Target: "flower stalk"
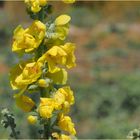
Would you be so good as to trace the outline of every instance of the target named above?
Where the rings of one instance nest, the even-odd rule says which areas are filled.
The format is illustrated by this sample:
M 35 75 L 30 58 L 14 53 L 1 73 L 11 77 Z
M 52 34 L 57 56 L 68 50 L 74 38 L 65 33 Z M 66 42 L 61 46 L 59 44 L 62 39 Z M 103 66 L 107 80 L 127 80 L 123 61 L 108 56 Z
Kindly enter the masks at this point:
M 75 57 L 74 53 L 75 49 L 75 44 L 69 42 L 65 42 L 69 32 L 69 25 L 71 17 L 65 14 L 59 16 L 54 20 L 47 20 L 47 16 L 52 12 L 51 6 L 47 0 L 25 0 L 25 4 L 27 5 L 27 11 L 30 16 L 34 21 L 29 27 L 25 29 L 20 25 L 14 30 L 13 43 L 12 47 L 12 51 L 15 52 L 21 56 L 25 56 L 27 53 L 30 58 L 23 57 L 23 60 L 13 67 L 10 73 L 10 82 L 13 90 L 19 90 L 19 92 L 14 95 L 15 100 L 18 107 L 25 112 L 30 114 L 27 119 L 31 125 L 35 125 L 37 122 L 41 124 L 43 128 L 43 131 L 40 131 L 43 139 L 70 139 L 76 135 L 74 124 L 68 114 L 70 112 L 70 108 L 74 103 L 74 95 L 72 90 L 67 84 L 67 70 L 76 66 L 75 61 Z M 35 102 L 32 97 L 35 93 L 39 93 L 40 97 Z M 75 0 L 63 0 L 63 2 L 68 3 L 73 3 Z M 32 96 L 29 94 L 32 93 Z
M 16 127 L 14 115 L 10 113 L 8 109 L 6 108 L 1 111 L 1 112 L 4 118 L 5 119 L 1 120 L 1 125 L 2 123 L 3 127 L 8 128 L 8 126 L 11 130 L 10 138 L 11 137 L 15 139 L 18 139 L 18 136 L 20 132 L 15 130 Z

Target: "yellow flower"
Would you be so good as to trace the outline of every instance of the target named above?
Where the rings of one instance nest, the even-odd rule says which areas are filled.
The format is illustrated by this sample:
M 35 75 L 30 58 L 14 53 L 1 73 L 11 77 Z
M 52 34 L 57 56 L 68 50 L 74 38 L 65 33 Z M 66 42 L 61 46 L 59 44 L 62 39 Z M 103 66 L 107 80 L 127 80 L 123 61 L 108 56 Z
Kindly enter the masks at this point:
M 63 105 L 62 104 L 63 113 L 67 114 L 68 113 L 70 112 L 70 106 L 69 102 L 65 101 Z
M 49 82 L 48 84 L 47 81 L 44 79 L 39 79 L 38 81 L 38 85 L 41 87 L 48 87 L 49 86 Z
M 21 68 L 25 66 L 25 63 L 21 63 L 23 64 L 19 64 L 14 67 L 10 70 L 10 83 L 13 90 L 17 90 L 19 88 L 25 88 L 25 86 L 22 86 L 24 87 L 17 85 L 19 84 L 15 82 L 16 77 L 21 74 L 23 69 Z
M 45 54 L 46 56 L 45 60 L 46 59 L 47 60 L 49 69 L 49 72 L 54 73 L 59 71 L 61 69 L 55 65 L 59 64 L 64 65 L 66 62 L 66 55 L 67 55 L 65 51 L 59 47 L 57 46 L 52 47 L 49 51 L 48 49 L 47 53 Z
M 65 86 L 67 87 L 60 88 L 57 90 L 53 97 L 54 99 L 58 104 L 60 109 L 63 109 L 64 113 L 65 113 L 69 112 L 70 106 L 74 104 L 74 100 L 73 91 L 69 88 L 71 87 Z
M 58 109 L 62 109 L 62 105 L 65 101 L 65 95 L 58 91 L 54 94 L 53 99 L 54 97 L 54 99 L 58 104 Z
M 54 23 L 55 23 L 55 34 L 54 38 L 60 39 L 61 40 L 65 40 L 66 36 L 68 35 L 69 29 L 69 23 L 71 19 L 71 17 L 67 15 L 59 15 L 61 16 L 57 17 Z
M 60 69 L 60 70 L 54 73 L 47 72 L 49 73 L 46 74 L 46 78 L 47 77 L 52 80 L 54 84 L 63 84 L 61 85 L 66 84 L 67 80 L 67 73 L 65 69 Z
M 59 127 L 63 130 L 68 132 L 72 135 L 76 135 L 76 131 L 74 127 L 74 123 L 72 123 L 72 121 L 70 117 L 69 116 L 65 116 L 62 114 L 59 119 L 58 124 Z
M 71 140 L 71 137 L 63 134 L 61 134 L 59 139 L 62 140 Z
M 56 138 L 58 140 L 71 140 L 71 137 L 63 134 L 58 134 L 57 132 L 53 132 L 55 133 L 52 133 L 53 138 Z
M 70 43 L 66 43 L 65 45 L 59 46 L 67 53 L 66 64 L 67 68 L 71 68 L 76 66 L 75 61 L 76 59 L 74 54 L 75 46 L 74 44 Z
M 22 95 L 20 96 L 19 96 L 15 98 L 16 102 L 16 105 L 21 109 L 26 112 L 28 112 L 32 110 L 32 109 L 35 105 L 34 101 L 30 98 L 28 96 Z
M 42 6 L 45 6 L 46 5 L 48 0 L 39 0 L 39 4 Z
M 60 64 L 64 65 L 66 62 L 66 55 L 67 55 L 65 51 L 61 48 L 57 46 L 54 46 L 46 52 L 43 56 L 39 58 L 38 62 L 41 62 L 42 63 L 46 61 L 47 63 L 48 61 L 49 72 L 52 73 L 53 73 L 57 72 L 61 69 L 55 65 Z
M 35 124 L 37 121 L 37 117 L 35 116 L 29 115 L 27 119 L 28 121 L 28 123 L 33 124 Z
M 56 26 L 62 26 L 68 24 L 71 19 L 71 17 L 67 15 L 60 15 L 60 16 L 56 18 L 55 23 Z
M 22 89 L 29 85 L 30 84 L 36 81 L 37 81 L 37 80 L 41 75 L 42 71 L 41 70 L 41 65 L 39 63 L 33 62 L 28 62 L 30 63 L 25 63 L 19 64 L 11 70 L 10 76 L 11 74 L 10 81 L 11 85 L 13 89 Z
M 30 7 L 32 12 L 36 13 L 40 11 L 41 10 L 41 6 L 45 6 L 47 4 L 47 0 L 25 0 L 25 2 L 28 6 L 29 7 Z
M 71 105 L 75 104 L 74 103 L 74 99 L 73 92 L 70 88 L 71 87 L 67 86 L 59 89 L 57 90 L 62 93 L 64 96 L 65 94 L 65 101 L 66 101 Z
M 39 20 L 35 20 L 29 28 L 29 33 L 31 33 L 34 37 L 35 35 L 35 38 L 42 41 L 43 37 L 44 38 L 46 30 L 46 25 L 40 21 Z
M 39 65 L 37 64 L 39 63 L 33 62 L 31 63 L 26 64 L 26 65 L 23 70 L 21 74 L 18 76 L 17 77 L 15 80 L 16 83 L 20 85 L 28 85 L 36 81 L 40 76 L 42 72 L 41 70 L 41 66 Z
M 41 100 L 38 110 L 39 113 L 42 118 L 51 118 L 52 116 L 53 111 L 54 111 L 57 106 L 56 101 L 55 103 L 54 99 L 50 98 L 43 98 L 39 99 Z
M 25 52 L 27 53 L 32 51 L 38 47 L 39 47 L 39 46 L 43 39 L 45 35 L 46 30 L 46 26 L 41 22 L 37 20 L 35 21 L 34 21 L 30 27 L 26 29 L 23 29 L 22 26 L 19 25 L 14 31 L 14 35 L 13 39 L 14 41 L 12 47 L 12 51 L 15 52 Z
M 57 138 L 58 139 L 59 138 L 59 134 L 57 132 L 53 132 L 52 134 L 53 138 Z
M 39 109 L 39 113 L 42 118 L 51 118 L 52 117 L 52 113 L 54 109 L 54 107 L 52 106 L 40 106 Z
M 64 44 L 64 40 L 65 40 L 68 34 L 69 30 L 69 23 L 71 19 L 71 17 L 67 15 L 63 14 L 65 15 L 62 15 L 58 16 L 52 24 L 45 25 L 47 26 L 46 38 L 45 43 L 46 43 L 48 48 L 51 48 L 53 46 L 57 46 L 63 44 Z
M 66 65 L 67 68 L 71 68 L 75 66 L 76 65 L 75 63 L 75 59 L 74 52 L 75 48 L 74 44 L 70 43 L 66 43 L 65 45 L 58 46 L 54 46 L 46 52 L 43 56 L 39 58 L 38 62 L 42 63 L 47 62 L 48 62 L 49 71 L 50 73 L 54 73 L 60 71 L 60 68 L 58 66 L 62 65 Z
M 61 0 L 65 3 L 70 4 L 75 2 L 77 0 Z

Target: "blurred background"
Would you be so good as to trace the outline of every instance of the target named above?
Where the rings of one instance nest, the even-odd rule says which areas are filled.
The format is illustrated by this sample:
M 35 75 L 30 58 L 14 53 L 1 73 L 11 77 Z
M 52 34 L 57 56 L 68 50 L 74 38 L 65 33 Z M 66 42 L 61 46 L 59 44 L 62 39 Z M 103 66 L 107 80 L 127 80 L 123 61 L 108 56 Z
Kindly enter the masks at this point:
M 75 106 L 73 106 L 71 113 L 76 126 L 78 138 L 85 139 L 83 138 L 101 139 L 110 138 L 114 139 L 125 138 L 130 130 L 139 127 L 140 123 L 140 48 L 140 2 L 126 2 L 88 1 L 79 1 L 72 5 L 67 5 L 60 2 L 54 2 L 54 11 L 52 16 L 56 16 L 60 14 L 66 13 L 72 16 L 69 39 L 77 45 L 76 51 L 77 63 L 77 67 L 69 71 L 69 83 L 74 91 L 76 100 Z M 36 138 L 37 136 L 36 128 L 28 125 L 26 119 L 26 115 L 16 107 L 13 98 L 13 92 L 10 87 L 8 74 L 11 66 L 15 64 L 17 60 L 17 56 L 11 52 L 12 36 L 14 28 L 21 23 L 26 28 L 31 22 L 31 21 L 26 13 L 24 2 L 4 1 L 0 1 L 0 104 L 1 102 L 0 109 L 7 106 L 13 113 L 14 111 L 17 119 L 18 128 L 22 130 L 21 138 Z M 1 125 L 0 127 L 0 138 L 7 138 L 9 132 L 5 130 Z

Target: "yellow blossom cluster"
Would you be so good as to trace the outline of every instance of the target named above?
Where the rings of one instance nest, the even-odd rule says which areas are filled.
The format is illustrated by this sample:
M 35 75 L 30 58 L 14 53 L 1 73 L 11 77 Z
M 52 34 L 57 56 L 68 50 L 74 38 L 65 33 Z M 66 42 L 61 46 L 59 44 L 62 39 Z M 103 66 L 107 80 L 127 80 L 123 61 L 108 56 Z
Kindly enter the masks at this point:
M 36 13 L 40 11 L 41 9 L 41 7 L 45 6 L 47 4 L 47 0 L 25 0 L 25 2 L 28 6 L 29 7 L 30 7 L 32 12 Z
M 10 82 L 13 89 L 19 91 L 14 97 L 16 101 L 17 106 L 25 112 L 36 113 L 36 115 L 29 115 L 27 119 L 30 124 L 34 124 L 38 121 L 42 122 L 43 121 L 45 126 L 49 124 L 47 124 L 53 117 L 57 117 L 54 125 L 49 127 L 57 126 L 62 130 L 58 132 L 51 128 L 49 134 L 44 134 L 45 138 L 65 139 L 69 140 L 72 136 L 76 135 L 74 124 L 71 119 L 68 115 L 71 105 L 75 103 L 73 92 L 70 87 L 66 85 L 67 83 L 67 73 L 66 69 L 72 68 L 76 66 L 75 60 L 76 60 L 74 53 L 75 49 L 75 45 L 69 42 L 65 43 L 65 40 L 68 34 L 69 30 L 69 24 L 71 17 L 65 14 L 59 16 L 52 22 L 49 21 L 45 23 L 40 19 L 38 15 L 31 25 L 25 29 L 20 25 L 14 30 L 13 40 L 12 51 L 17 53 L 20 57 L 24 57 L 23 58 L 18 64 L 11 69 L 10 76 Z M 47 0 L 24 0 L 30 10 L 35 13 L 39 12 L 41 10 L 47 10 L 42 8 L 48 5 L 48 1 Z M 35 94 L 34 93 L 40 93 L 40 98 L 35 100 L 31 97 Z M 62 0 L 66 3 L 72 3 L 76 0 Z M 63 132 L 70 135 L 70 136 L 61 133 Z M 25 56 L 29 55 L 28 58 Z
M 54 1 L 52 0 L 25 0 L 25 2 L 31 10 L 32 12 L 36 13 L 40 11 L 42 7 L 44 7 L 47 3 L 49 1 Z M 61 0 L 65 3 L 70 4 L 75 2 L 75 0 Z
M 70 136 L 69 136 L 62 134 L 61 135 L 55 132 L 53 133 L 52 134 L 53 138 L 60 140 L 71 140 Z
M 43 39 L 45 35 L 46 30 L 46 26 L 41 22 L 37 20 L 35 21 L 34 21 L 30 27 L 26 29 L 23 29 L 22 26 L 19 25 L 14 31 L 14 35 L 13 39 L 14 41 L 12 47 L 12 51 L 15 52 L 20 52 L 22 51 L 27 53 L 32 51 L 37 48 L 38 48 Z
M 64 131 L 65 131 L 71 135 L 75 135 L 76 133 L 74 126 L 74 124 L 69 116 L 65 116 L 69 111 L 70 110 L 70 106 L 74 104 L 74 98 L 72 90 L 67 86 L 68 87 L 59 88 L 54 94 L 51 98 L 41 98 L 40 100 L 40 104 L 38 110 L 38 112 L 41 117 L 45 119 L 46 118 L 48 119 L 52 117 L 54 112 L 59 111 L 61 111 L 60 115 L 59 113 L 58 121 L 57 125 Z

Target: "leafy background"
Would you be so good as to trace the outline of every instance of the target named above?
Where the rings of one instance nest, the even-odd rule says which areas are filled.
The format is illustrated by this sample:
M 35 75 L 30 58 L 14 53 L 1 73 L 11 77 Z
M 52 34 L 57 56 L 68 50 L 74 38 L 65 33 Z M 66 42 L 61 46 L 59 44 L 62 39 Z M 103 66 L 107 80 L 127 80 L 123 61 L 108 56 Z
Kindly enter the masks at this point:
M 119 138 L 125 139 L 130 130 L 139 127 L 140 119 L 139 117 L 140 113 L 140 38 L 140 2 L 99 2 L 101 1 L 95 2 L 92 1 L 88 2 L 84 1 L 75 3 L 73 6 L 67 6 L 60 2 L 54 2 L 54 10 L 53 17 L 63 13 L 69 13 L 72 17 L 69 39 L 77 45 L 76 53 L 77 61 L 77 67 L 69 71 L 69 83 L 74 91 L 75 93 L 76 102 L 72 109 L 71 114 L 76 126 L 78 138 L 92 138 L 96 139 Z M 9 79 L 8 74 L 11 66 L 18 62 L 16 55 L 11 52 L 12 36 L 13 29 L 19 24 L 26 26 L 31 22 L 26 14 L 24 2 L 4 2 L 0 1 L 0 102 L 1 104 L 0 109 L 7 106 L 11 111 L 15 113 L 17 124 L 22 133 L 22 138 L 34 138 L 38 135 L 36 129 L 38 126 L 33 127 L 28 125 L 26 119 L 26 115 L 17 108 L 12 97 L 13 93 L 9 84 Z M 10 130 L 6 131 L 0 124 L 0 138 L 7 138 Z

